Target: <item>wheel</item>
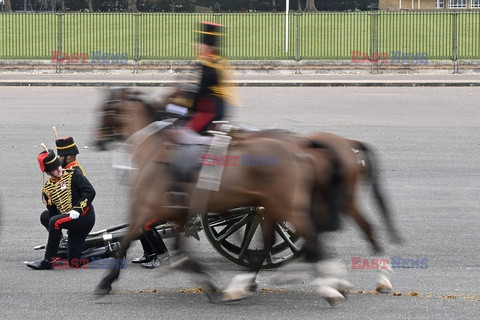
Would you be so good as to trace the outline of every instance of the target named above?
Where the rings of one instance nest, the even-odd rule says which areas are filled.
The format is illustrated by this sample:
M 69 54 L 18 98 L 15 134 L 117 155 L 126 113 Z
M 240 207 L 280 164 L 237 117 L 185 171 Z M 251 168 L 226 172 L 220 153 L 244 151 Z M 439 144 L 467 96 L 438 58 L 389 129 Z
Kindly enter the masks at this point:
M 263 249 L 263 241 L 261 231 L 261 223 L 262 217 L 257 208 L 253 207 L 243 207 L 228 211 L 226 214 L 208 213 L 202 216 L 202 224 L 205 235 L 214 248 L 223 256 L 237 265 L 248 268 L 248 262 L 246 258 L 249 254 L 254 254 Z M 276 241 L 269 254 L 263 264 L 262 269 L 271 269 L 279 267 L 297 258 L 303 254 L 304 241 L 296 233 L 292 226 L 287 223 L 281 223 L 276 225 L 275 229 Z

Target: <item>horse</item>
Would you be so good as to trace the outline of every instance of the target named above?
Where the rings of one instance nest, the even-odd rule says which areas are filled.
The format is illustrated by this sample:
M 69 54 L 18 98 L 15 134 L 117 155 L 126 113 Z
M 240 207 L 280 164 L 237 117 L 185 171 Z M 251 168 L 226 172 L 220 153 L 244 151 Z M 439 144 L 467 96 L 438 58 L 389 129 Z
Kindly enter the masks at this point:
M 337 230 L 339 226 L 338 213 L 342 213 L 352 218 L 362 231 L 369 242 L 374 255 L 380 258 L 384 256 L 384 250 L 374 233 L 372 225 L 365 217 L 360 208 L 356 194 L 356 190 L 360 180 L 364 179 L 372 186 L 373 198 L 385 223 L 388 235 L 393 243 L 400 244 L 403 240 L 392 219 L 392 213 L 385 194 L 377 175 L 379 166 L 377 157 L 372 147 L 365 143 L 357 140 L 349 139 L 330 133 L 312 133 L 301 137 L 289 132 L 273 129 L 248 133 L 242 134 L 240 139 L 254 136 L 259 137 L 261 136 L 285 140 L 297 145 L 314 157 L 314 165 L 317 172 L 323 172 L 329 164 L 325 162 L 326 157 L 336 156 L 341 169 L 333 172 L 339 172 L 341 176 L 332 176 L 333 179 L 340 179 L 343 185 L 343 195 L 333 196 L 330 192 L 336 190 L 331 188 L 332 183 L 326 175 L 316 175 L 314 190 L 312 197 L 311 208 L 313 220 L 319 232 Z M 389 267 L 381 270 L 376 285 L 375 290 L 379 292 L 388 292 L 392 290 L 390 279 L 391 271 Z M 322 145 L 323 148 L 313 148 L 312 144 Z M 325 150 L 335 150 L 327 155 L 325 154 Z M 338 200 L 340 196 L 345 197 L 340 201 Z
M 324 256 L 311 220 L 309 208 L 313 183 L 313 167 L 310 157 L 302 157 L 303 151 L 294 144 L 287 141 L 265 137 L 252 137 L 229 146 L 225 159 L 238 159 L 244 155 L 254 158 L 264 159 L 269 156 L 274 158 L 271 166 L 259 166 L 251 165 L 243 166 L 227 165 L 222 168 L 221 183 L 209 181 L 207 189 L 196 188 L 191 172 L 182 172 L 179 177 L 172 178 L 172 165 L 169 158 L 181 159 L 183 155 L 192 155 L 192 148 L 184 149 L 185 153 L 174 154 L 176 136 L 171 123 L 164 121 L 160 123 L 161 129 L 152 129 L 152 125 L 157 126 L 156 118 L 157 112 L 146 103 L 137 99 L 117 99 L 113 92 L 112 99 L 106 102 L 103 108 L 101 119 L 102 124 L 96 133 L 99 147 L 105 148 L 108 141 L 118 139 L 133 142 L 133 157 L 137 167 L 131 182 L 132 203 L 129 210 L 131 221 L 129 230 L 121 242 L 121 248 L 117 253 L 118 258 L 124 256 L 131 242 L 138 237 L 139 230 L 147 220 L 154 219 L 161 221 L 169 220 L 176 223 L 181 229 L 192 215 L 210 212 L 226 212 L 230 209 L 245 206 L 262 207 L 262 232 L 264 240 L 264 248 L 259 255 L 249 257 L 251 262 L 249 273 L 235 277 L 224 293 L 222 300 L 238 300 L 248 295 L 262 264 L 274 242 L 274 229 L 275 223 L 286 221 L 292 224 L 299 235 L 305 239 L 305 260 L 314 264 L 317 274 L 325 274 L 322 262 Z M 214 302 L 216 289 L 206 268 L 189 257 L 181 264 L 187 269 L 203 276 L 209 299 Z M 343 295 L 338 291 L 336 283 L 331 281 L 317 281 L 317 290 L 331 305 L 344 299 Z M 112 289 L 112 284 L 120 275 L 120 269 L 112 269 L 98 284 L 95 293 L 101 295 L 108 294 Z M 182 241 L 177 233 L 175 247 L 179 251 L 182 247 Z
M 402 242 L 402 238 L 393 223 L 391 211 L 377 175 L 379 165 L 376 155 L 372 148 L 365 143 L 357 140 L 349 139 L 330 133 L 314 133 L 304 136 L 298 136 L 290 132 L 276 129 L 247 132 L 241 128 L 237 128 L 235 140 L 240 141 L 254 137 L 265 137 L 291 142 L 312 156 L 314 160 L 315 178 L 311 201 L 311 216 L 317 232 L 332 231 L 339 229 L 339 212 L 351 217 L 360 228 L 369 242 L 375 256 L 382 257 L 384 251 L 373 231 L 372 225 L 365 217 L 361 210 L 356 197 L 356 189 L 360 180 L 364 179 L 371 184 L 374 199 L 385 222 L 390 239 L 397 244 Z M 391 272 L 389 268 L 381 270 L 375 289 L 380 292 L 390 292 L 392 288 L 389 278 Z M 155 111 L 164 117 L 164 108 L 168 102 L 181 100 L 185 95 L 181 89 L 177 89 L 164 100 L 160 102 L 156 101 Z M 133 92 L 129 90 L 112 91 L 112 98 L 122 100 L 129 96 L 138 97 L 138 92 Z M 332 171 L 332 175 L 324 174 L 328 170 Z

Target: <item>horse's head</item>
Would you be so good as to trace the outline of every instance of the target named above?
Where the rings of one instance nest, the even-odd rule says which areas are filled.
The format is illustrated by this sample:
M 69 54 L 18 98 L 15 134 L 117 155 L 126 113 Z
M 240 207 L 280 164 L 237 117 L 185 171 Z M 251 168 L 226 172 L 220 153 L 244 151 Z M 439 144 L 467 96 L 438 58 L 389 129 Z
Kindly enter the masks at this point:
M 100 150 L 106 150 L 109 143 L 113 142 L 124 141 L 133 134 L 155 121 L 168 118 L 181 117 L 178 115 L 173 115 L 165 110 L 165 103 L 161 102 L 147 102 L 142 99 L 142 92 L 127 88 L 120 88 L 118 89 L 109 89 L 107 97 L 100 107 L 98 113 L 98 125 L 95 131 L 94 145 L 100 148 Z
M 130 116 L 126 105 L 128 100 L 132 94 L 132 90 L 125 88 L 118 88 L 116 89 L 108 89 L 107 96 L 103 103 L 101 105 L 98 110 L 98 125 L 95 131 L 94 145 L 99 147 L 102 151 L 106 150 L 109 143 L 118 141 L 122 141 L 126 139 L 125 134 L 125 128 L 130 120 Z

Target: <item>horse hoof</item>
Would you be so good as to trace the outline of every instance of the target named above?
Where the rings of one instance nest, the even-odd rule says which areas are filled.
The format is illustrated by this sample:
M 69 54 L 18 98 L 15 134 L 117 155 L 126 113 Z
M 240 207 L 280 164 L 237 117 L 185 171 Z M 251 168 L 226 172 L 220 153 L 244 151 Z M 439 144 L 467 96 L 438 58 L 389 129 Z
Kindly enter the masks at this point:
M 341 302 L 345 300 L 345 297 L 337 290 L 329 286 L 323 286 L 319 288 L 318 287 L 317 291 L 332 307 Z
M 331 307 L 334 307 L 341 302 L 345 301 L 343 300 L 345 299 L 333 298 L 325 298 L 327 302 L 328 302 Z
M 243 299 L 245 298 L 253 292 L 255 292 L 258 286 L 255 281 L 256 275 L 255 273 L 249 273 L 237 275 L 233 278 L 231 282 L 224 291 L 222 301 L 233 301 Z
M 382 279 L 378 281 L 376 288 L 376 291 L 380 293 L 387 293 L 391 292 L 393 288 L 389 280 L 385 278 Z
M 250 295 L 252 293 L 242 290 L 231 290 L 233 291 L 224 292 L 222 296 L 222 301 L 228 302 L 229 301 L 235 301 L 239 300 L 244 299 Z
M 341 292 L 347 292 L 351 289 L 353 288 L 353 284 L 346 280 L 342 279 L 337 279 L 337 283 L 336 286 L 338 291 Z
M 248 289 L 248 291 L 246 291 L 242 289 L 227 291 L 224 292 L 222 296 L 222 301 L 233 301 L 240 300 L 246 298 L 257 291 L 258 289 L 258 284 L 256 283 L 252 283 Z
M 109 294 L 111 292 L 112 288 L 111 284 L 103 281 L 95 288 L 94 293 L 95 295 L 102 296 Z
M 392 286 L 383 286 L 377 285 L 376 289 L 375 290 L 380 293 L 388 293 L 392 291 Z
M 340 293 L 345 299 L 346 301 L 348 293 L 350 293 L 350 290 L 348 289 L 344 289 L 346 290 L 338 290 Z

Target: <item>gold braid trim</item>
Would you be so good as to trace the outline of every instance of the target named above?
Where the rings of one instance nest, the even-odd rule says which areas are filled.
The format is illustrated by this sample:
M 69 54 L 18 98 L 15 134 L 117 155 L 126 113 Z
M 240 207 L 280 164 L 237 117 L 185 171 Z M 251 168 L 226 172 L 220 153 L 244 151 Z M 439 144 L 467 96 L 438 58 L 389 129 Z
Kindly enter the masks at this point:
M 74 144 L 76 143 L 73 143 L 70 145 L 62 147 L 58 147 L 58 145 L 56 148 L 61 150 L 70 148 L 76 145 Z
M 77 165 L 81 171 L 84 176 L 86 176 L 85 170 L 83 168 L 78 161 L 77 159 L 76 163 L 77 161 Z

